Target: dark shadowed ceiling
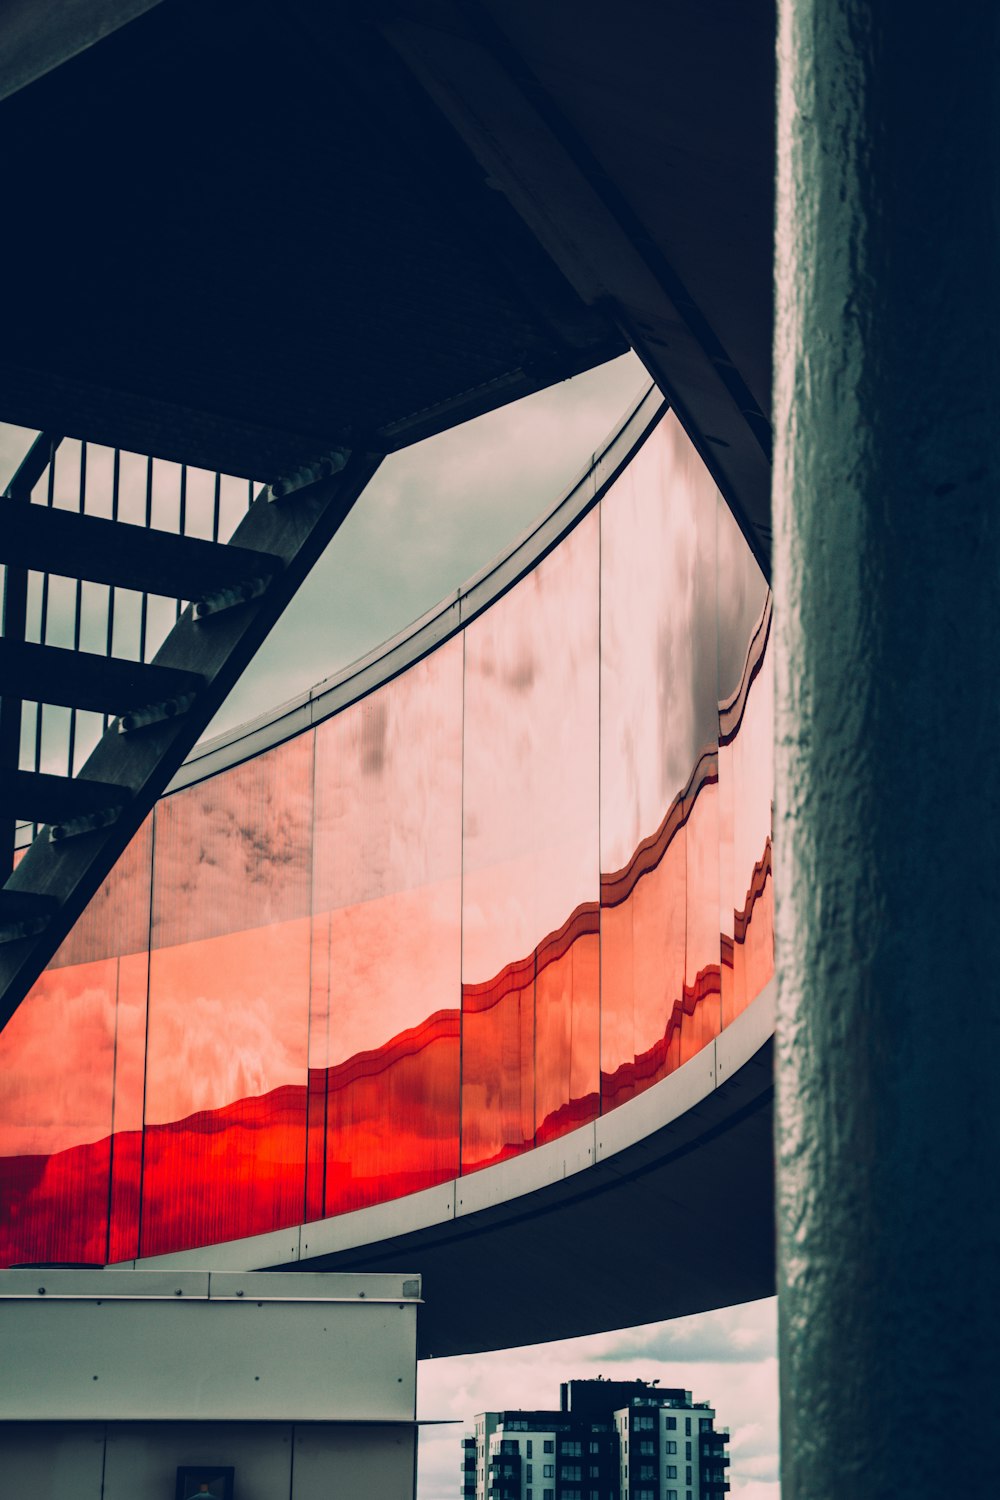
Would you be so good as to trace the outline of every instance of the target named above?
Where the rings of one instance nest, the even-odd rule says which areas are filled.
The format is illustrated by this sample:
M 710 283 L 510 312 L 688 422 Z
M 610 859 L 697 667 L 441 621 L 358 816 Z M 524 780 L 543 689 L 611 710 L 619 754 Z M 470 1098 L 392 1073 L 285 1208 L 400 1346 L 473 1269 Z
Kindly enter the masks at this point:
M 275 478 L 334 445 L 389 450 L 611 358 L 632 343 L 672 401 L 766 567 L 769 551 L 769 426 L 773 140 L 773 7 L 736 0 L 706 0 L 697 6 L 638 0 L 399 0 L 347 5 L 328 0 L 164 0 L 151 6 L 80 0 L 74 26 L 17 0 L 0 30 L 10 44 L 0 114 L 6 196 L 4 340 L 0 349 L 0 418 L 261 479 Z

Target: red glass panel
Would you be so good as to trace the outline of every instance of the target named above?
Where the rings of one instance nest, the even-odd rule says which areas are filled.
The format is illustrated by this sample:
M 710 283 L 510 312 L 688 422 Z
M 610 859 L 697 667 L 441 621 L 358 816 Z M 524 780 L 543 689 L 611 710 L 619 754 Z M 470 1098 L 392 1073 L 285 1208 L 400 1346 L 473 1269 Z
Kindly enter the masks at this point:
M 156 810 L 141 1245 L 145 1255 L 257 1233 L 300 1222 L 304 1214 L 310 967 L 309 880 L 310 876 L 313 744 L 306 735 L 216 778 L 166 798 Z
M 0 1036 L 0 1075 L 2 1079 L 3 1236 L 0 1248 L 6 1265 L 23 1261 L 86 1261 L 103 1264 L 106 1254 L 114 1063 L 117 960 L 110 958 L 44 972 Z
M 662 1077 L 712 1039 L 721 1024 L 717 764 L 716 489 L 674 417 L 668 415 L 601 503 L 601 858 L 602 1108 L 611 1108 Z
M 732 869 L 729 888 L 730 904 L 724 916 L 732 939 L 728 946 L 732 978 L 728 989 L 725 1021 L 732 1018 L 760 993 L 774 973 L 773 890 L 771 846 L 771 799 L 773 783 L 773 677 L 771 657 L 765 649 L 770 610 L 765 613 L 761 632 L 749 658 L 748 676 L 753 672 L 742 706 L 737 702 L 730 717 L 736 720 L 729 743 L 723 746 L 723 767 L 732 784 Z
M 325 1217 L 326 1145 L 327 1129 L 327 1072 L 329 1056 L 330 932 L 329 916 L 321 914 L 312 918 L 311 943 L 306 1140 L 306 1222 Z
M 317 729 L 314 882 L 314 1029 L 311 1077 L 326 1069 L 325 1212 L 330 1214 L 385 1200 L 456 1176 L 458 1168 L 459 1088 L 459 997 L 461 940 L 461 817 L 462 641 L 455 639 L 400 677 Z M 318 1123 L 319 1097 L 314 1088 L 313 1107 Z
M 526 960 L 506 966 L 494 979 L 481 984 L 464 984 L 462 988 L 462 1171 L 468 1171 L 499 1162 L 530 1148 L 534 1143 L 535 1105 L 535 958 L 533 953 Z
M 103 1264 L 109 1253 L 109 1205 L 112 1195 L 112 1138 L 118 1110 L 134 1087 L 134 1069 L 138 1061 L 141 1124 L 141 1058 L 125 1039 L 134 1007 L 145 1005 L 144 982 L 135 980 L 134 966 L 144 969 L 145 954 L 116 958 L 133 944 L 145 945 L 148 928 L 151 839 L 148 822 L 140 831 L 0 1037 L 0 1261 L 83 1261 Z
M 599 993 L 600 967 L 599 906 L 595 901 L 577 909 L 561 931 L 542 945 L 537 955 L 536 994 L 535 1143 L 542 1144 L 592 1119 L 599 1111 L 599 1009 L 595 1001 Z
M 596 511 L 531 574 L 466 630 L 463 939 L 463 1171 L 475 1169 L 569 1128 L 597 1112 L 599 973 L 595 959 L 598 880 L 598 624 L 599 524 Z
M 720 868 L 719 849 L 718 760 L 714 753 L 703 758 L 690 807 L 685 834 L 687 862 L 686 895 L 686 954 L 680 1046 L 680 1062 L 686 1061 L 712 1040 L 721 1029 L 721 949 L 718 917 Z
M 720 923 L 723 949 L 723 1024 L 727 1024 L 760 992 L 773 974 L 773 884 L 771 874 L 771 805 L 773 782 L 773 700 L 772 667 L 769 651 L 771 613 L 767 585 L 726 506 L 719 504 L 720 577 L 724 582 L 719 601 L 720 715 L 719 781 L 721 872 Z
M 145 1076 L 145 1047 L 149 960 L 147 950 L 120 958 L 118 968 L 118 1004 L 115 1061 L 115 1083 L 110 1192 L 108 1258 L 110 1262 L 134 1259 L 139 1253 L 143 1107 Z

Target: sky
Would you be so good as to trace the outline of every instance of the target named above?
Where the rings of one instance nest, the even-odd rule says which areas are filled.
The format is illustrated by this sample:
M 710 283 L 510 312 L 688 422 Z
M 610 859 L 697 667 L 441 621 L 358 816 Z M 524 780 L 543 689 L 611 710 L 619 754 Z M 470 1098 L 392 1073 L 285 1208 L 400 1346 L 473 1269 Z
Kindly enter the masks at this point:
M 636 358 L 630 355 L 388 458 L 206 734 L 217 734 L 304 691 L 402 629 L 507 548 L 564 493 L 649 382 Z M 418 1381 L 420 1418 L 457 1420 L 458 1425 L 430 1426 L 421 1431 L 418 1500 L 458 1500 L 460 1438 L 478 1411 L 513 1407 L 558 1407 L 560 1382 L 575 1377 L 643 1378 L 692 1390 L 695 1399 L 714 1403 L 718 1424 L 731 1428 L 731 1494 L 739 1500 L 779 1500 L 775 1302 L 769 1300 L 665 1323 L 498 1353 L 423 1362 Z M 0 423 L 0 484 L 5 484 L 34 434 Z
M 708 1400 L 716 1409 L 716 1425 L 730 1427 L 731 1494 L 741 1500 L 779 1500 L 777 1408 L 776 1301 L 769 1299 L 705 1314 L 598 1335 L 494 1353 L 421 1362 L 418 1373 L 418 1415 L 422 1420 L 458 1419 L 460 1425 L 422 1427 L 418 1465 L 418 1500 L 458 1500 L 460 1439 L 478 1411 L 516 1408 L 559 1408 L 559 1383 L 572 1378 L 646 1379 L 690 1390 L 695 1400 Z
M 509 546 L 560 498 L 590 461 L 592 453 L 650 383 L 636 357 L 629 354 L 598 369 L 507 406 L 387 458 L 208 732 L 219 732 L 318 683 L 409 624 Z

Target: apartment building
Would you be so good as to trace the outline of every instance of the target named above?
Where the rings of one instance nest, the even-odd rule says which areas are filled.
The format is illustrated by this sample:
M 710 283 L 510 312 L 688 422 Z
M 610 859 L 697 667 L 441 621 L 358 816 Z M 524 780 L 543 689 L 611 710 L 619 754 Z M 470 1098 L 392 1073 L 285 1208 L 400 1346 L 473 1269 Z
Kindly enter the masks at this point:
M 693 1401 L 691 1392 L 641 1380 L 619 1381 L 599 1379 L 564 1382 L 558 1410 L 520 1410 L 480 1413 L 475 1419 L 475 1434 L 462 1439 L 462 1500 L 715 1500 L 728 1491 L 728 1429 L 715 1427 L 715 1411 L 707 1401 Z

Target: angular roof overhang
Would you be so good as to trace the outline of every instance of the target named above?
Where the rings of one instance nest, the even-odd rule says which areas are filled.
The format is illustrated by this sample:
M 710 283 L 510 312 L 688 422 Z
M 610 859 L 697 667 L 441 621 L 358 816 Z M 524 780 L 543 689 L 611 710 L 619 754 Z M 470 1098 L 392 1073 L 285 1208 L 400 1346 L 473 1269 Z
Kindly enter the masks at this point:
M 559 0 L 383 0 L 363 7 L 333 0 L 91 0 L 55 14 L 17 3 L 5 15 L 7 70 L 0 78 L 0 123 L 10 207 L 6 240 L 9 296 L 0 364 L 0 418 L 269 480 L 334 445 L 394 448 L 606 360 L 632 344 L 671 400 L 766 567 L 769 555 L 771 266 L 773 147 L 773 10 L 727 0 L 679 8 L 627 0 L 612 7 Z

